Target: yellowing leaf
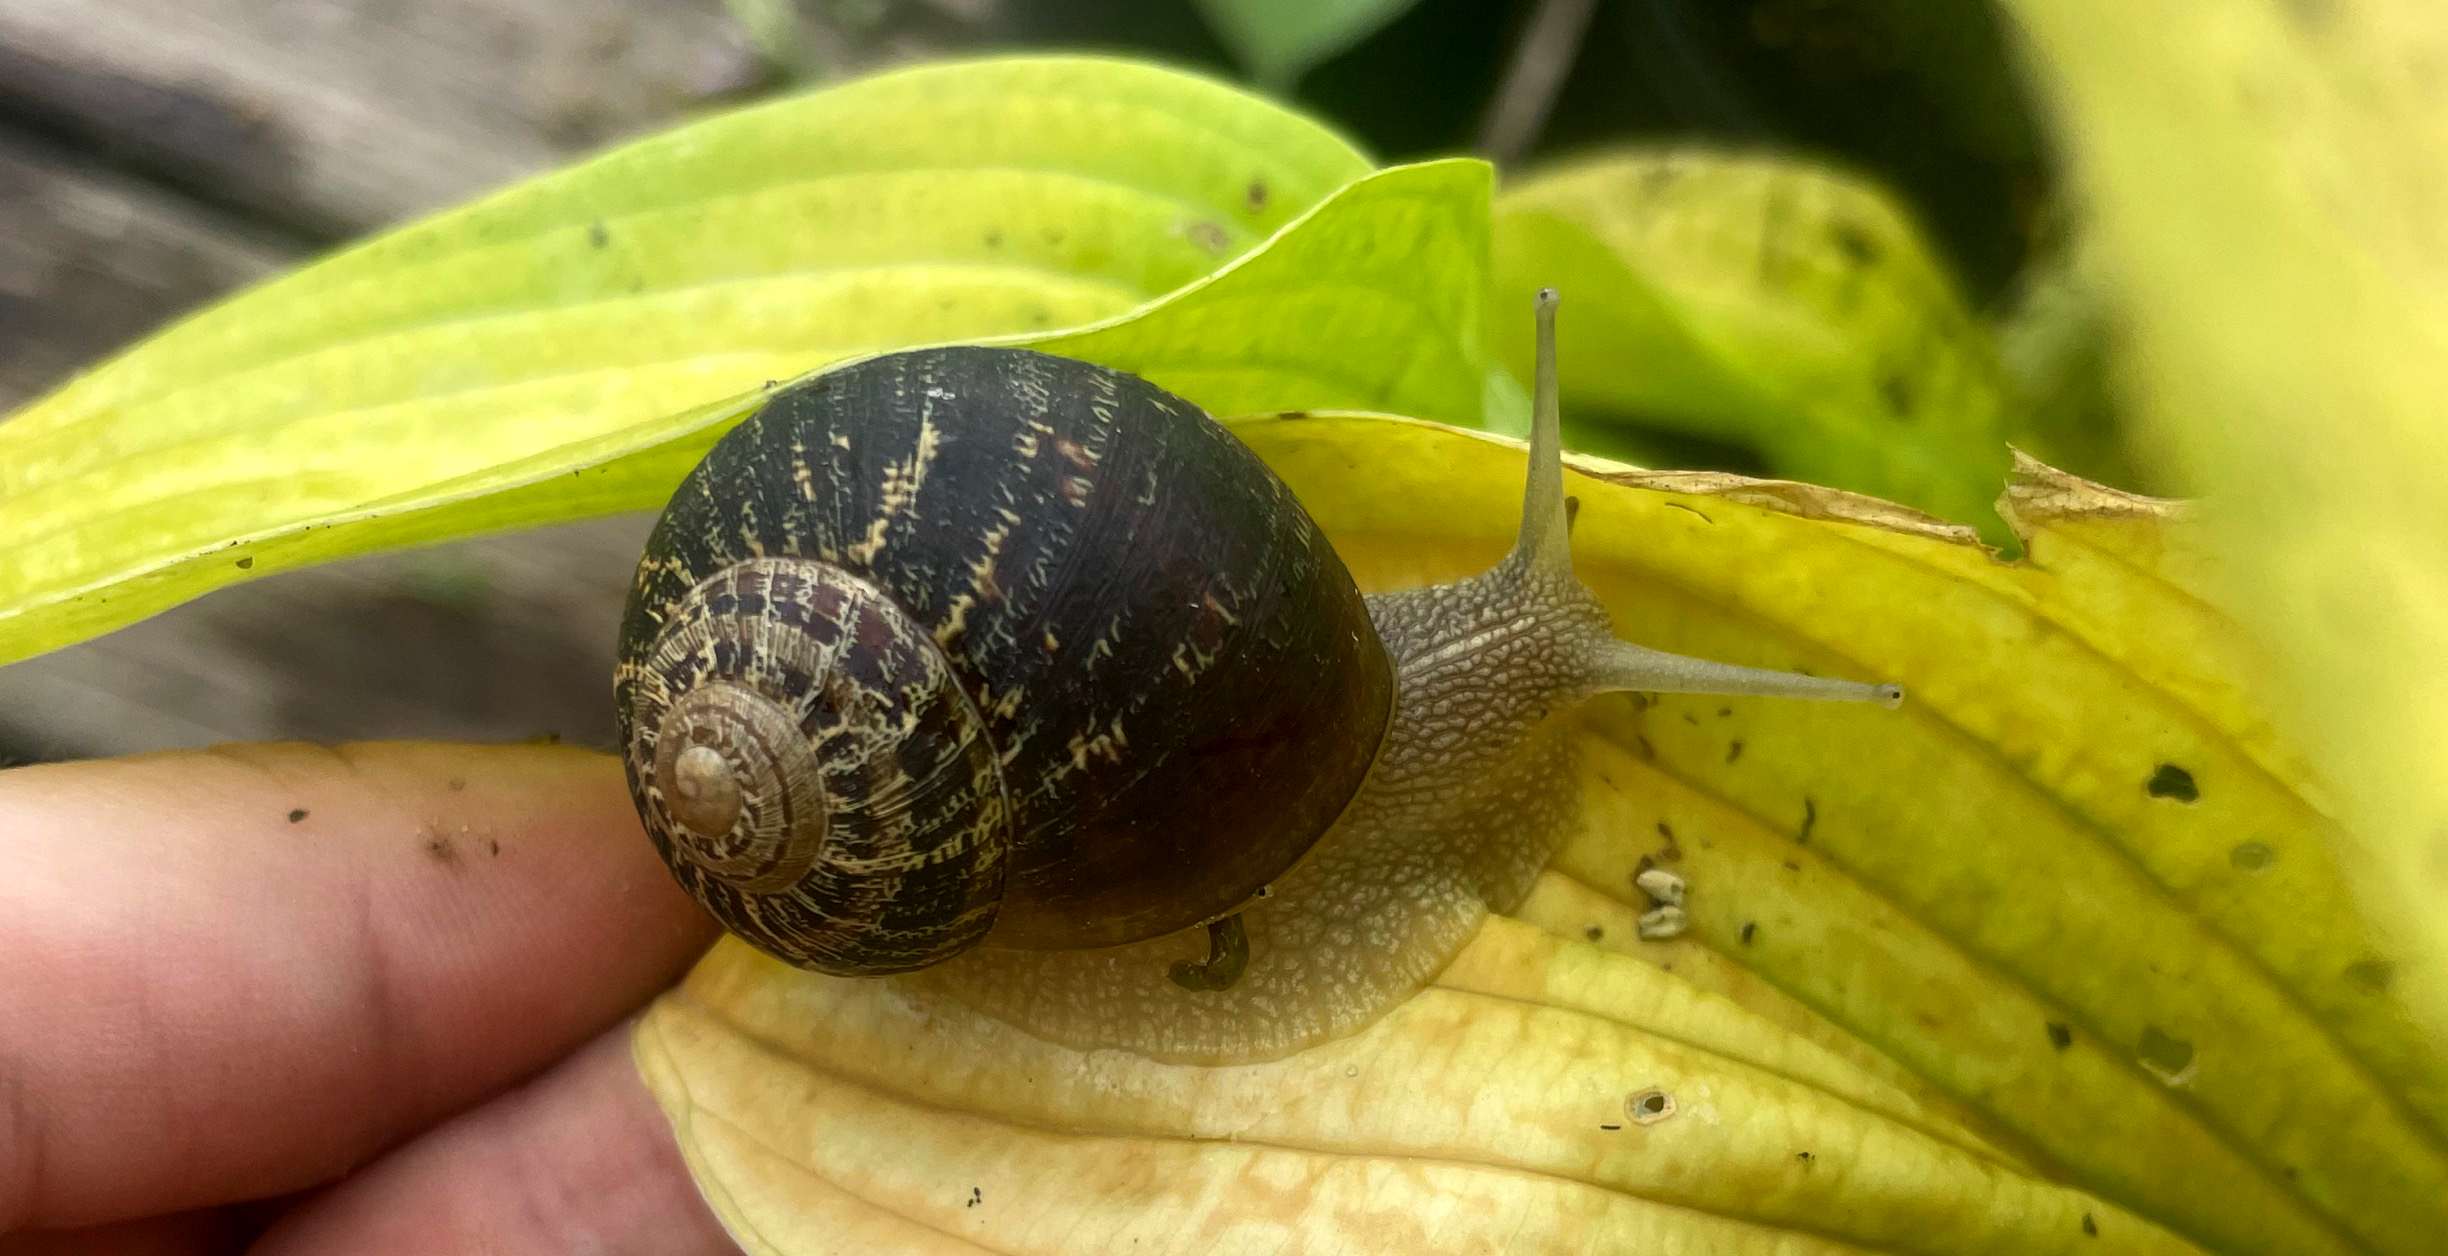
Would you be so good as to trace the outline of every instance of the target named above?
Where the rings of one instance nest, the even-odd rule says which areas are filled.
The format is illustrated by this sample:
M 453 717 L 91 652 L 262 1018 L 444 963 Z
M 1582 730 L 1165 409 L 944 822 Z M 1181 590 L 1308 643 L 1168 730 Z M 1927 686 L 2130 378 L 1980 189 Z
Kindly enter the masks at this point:
M 2251 651 L 2198 594 L 2201 542 L 2179 510 L 2027 466 L 2006 504 L 2028 557 L 2002 564 L 1959 527 L 1823 488 L 1581 463 L 1575 562 L 1630 640 L 1734 662 L 1895 678 L 1911 695 L 1901 711 L 1700 696 L 1598 701 L 1583 714 L 1584 821 L 1530 899 L 1488 922 L 1431 987 L 1364 1032 L 1273 1061 L 1199 1068 L 1041 1043 L 928 989 L 814 977 L 724 945 L 641 1025 L 638 1054 L 716 1208 L 755 1251 L 1144 1251 L 1707 1251 L 2425 1253 L 2448 1227 L 2448 1060 L 2372 966 L 2392 958 L 2351 909 L 2307 775 L 2262 715 Z M 1519 511 L 1520 454 L 1487 438 L 1379 416 L 1237 420 L 1234 429 L 1293 484 L 1368 588 L 1466 575 L 1501 555 Z M 1680 874 L 1691 928 L 1671 941 L 1638 938 L 1644 866 Z
M 2184 465 L 2235 564 L 2216 594 L 2272 641 L 2285 670 L 2300 738 L 2335 785 L 2341 809 L 2360 838 L 2342 848 L 2378 916 L 2405 941 L 2371 977 L 2407 994 L 2448 1039 L 2448 674 L 2448 426 L 2441 421 L 2448 380 L 2448 8 L 2431 0 L 2306 0 L 2258 5 L 2189 0 L 2140 7 L 2108 0 L 2013 0 L 2042 86 L 2058 112 L 2103 291 L 2128 335 L 2122 384 L 2156 451 Z
M 1849 178 L 1794 162 L 1694 150 L 1613 154 L 1544 173 L 1502 193 L 1497 210 L 1498 309 L 1526 309 L 1533 289 L 1556 285 L 1567 295 L 1558 330 L 1561 382 L 1573 443 L 1602 451 L 1628 448 L 1593 411 L 1752 445 L 1784 476 L 1883 496 L 1953 520 L 1995 526 L 1988 506 L 2007 464 L 2007 383 L 1992 348 L 1913 226 L 1885 196 Z M 1526 378 L 1531 349 L 1527 319 L 1499 326 L 1506 358 Z
M 197 316 L 0 424 L 0 662 L 114 627 L 233 580 L 372 549 L 657 504 L 717 435 L 758 400 L 744 392 L 851 355 L 933 341 L 1005 337 L 1133 369 L 1217 409 L 1372 406 L 1478 423 L 1491 371 L 1480 345 L 1489 172 L 1475 161 L 1432 163 L 1372 175 L 1341 141 L 1298 117 L 1205 81 L 1125 63 L 1052 57 L 927 67 L 711 120 L 625 149 L 361 246 Z

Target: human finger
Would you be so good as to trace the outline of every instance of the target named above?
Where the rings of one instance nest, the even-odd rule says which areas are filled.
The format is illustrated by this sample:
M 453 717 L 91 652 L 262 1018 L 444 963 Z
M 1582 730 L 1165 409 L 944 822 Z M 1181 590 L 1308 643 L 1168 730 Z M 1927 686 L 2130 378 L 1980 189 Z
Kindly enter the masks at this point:
M 713 923 L 675 887 L 640 833 L 616 760 L 568 749 L 388 743 L 326 748 L 284 743 L 0 772 L 0 1043 L 0 1229 L 89 1225 L 300 1189 L 335 1176 L 416 1131 L 508 1087 L 601 1032 L 669 982 L 714 936 Z
M 586 1252 L 609 1256 L 736 1256 L 737 1251 L 692 1183 L 670 1129 L 637 1073 L 624 1024 L 534 1081 L 434 1129 L 282 1218 L 251 1251 L 252 1256 L 410 1256 L 434 1252 Z

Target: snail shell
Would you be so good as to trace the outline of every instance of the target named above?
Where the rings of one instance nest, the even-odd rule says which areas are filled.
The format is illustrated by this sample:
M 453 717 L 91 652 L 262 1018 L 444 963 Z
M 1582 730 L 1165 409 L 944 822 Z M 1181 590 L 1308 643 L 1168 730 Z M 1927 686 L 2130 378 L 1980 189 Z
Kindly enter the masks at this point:
M 616 688 L 630 781 L 649 835 L 681 883 L 735 933 L 788 962 L 836 974 L 877 975 L 927 967 L 977 944 L 1028 949 L 1107 947 L 1159 936 L 1233 913 L 1302 858 L 1362 788 L 1392 715 L 1394 671 L 1349 573 L 1283 483 L 1197 408 L 1129 374 L 1023 350 L 948 347 L 871 358 L 782 391 L 722 440 L 680 487 L 650 539 L 625 616 Z

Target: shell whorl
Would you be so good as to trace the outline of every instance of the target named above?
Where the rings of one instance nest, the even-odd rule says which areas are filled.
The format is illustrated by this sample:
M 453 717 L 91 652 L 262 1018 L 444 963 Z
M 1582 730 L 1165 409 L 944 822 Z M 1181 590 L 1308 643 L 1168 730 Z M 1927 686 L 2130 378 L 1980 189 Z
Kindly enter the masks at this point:
M 624 621 L 618 699 L 638 805 L 678 878 L 729 926 L 775 955 L 830 972 L 883 972 L 924 965 L 928 946 L 964 946 L 980 913 L 992 914 L 986 947 L 1088 949 L 1155 937 L 1235 912 L 1293 866 L 1335 822 L 1366 780 L 1393 714 L 1394 670 L 1347 570 L 1286 486 L 1246 446 L 1188 402 L 1125 372 L 1023 350 L 956 346 L 867 358 L 782 390 L 719 442 L 673 496 L 647 547 Z M 864 684 L 942 692 L 922 707 L 957 732 L 958 756 L 851 747 L 876 773 L 982 782 L 999 770 L 1006 848 L 963 836 L 952 843 L 977 875 L 966 896 L 930 881 L 937 864 L 878 872 L 875 887 L 838 874 L 855 790 L 883 805 L 892 789 L 839 762 L 820 711 L 796 705 L 798 689 L 745 683 L 808 732 L 822 790 L 783 826 L 825 852 L 783 891 L 743 889 L 786 879 L 801 847 L 770 839 L 769 811 L 739 810 L 764 828 L 731 828 L 695 849 L 671 839 L 692 815 L 710 829 L 734 820 L 729 783 L 803 772 L 783 755 L 734 754 L 715 744 L 764 744 L 751 704 L 724 690 L 677 706 L 701 681 L 734 679 L 744 650 L 777 670 L 799 645 L 756 636 L 769 609 L 835 638 L 889 637 L 925 679 Z M 725 721 L 700 754 L 657 748 L 650 728 L 672 711 Z M 847 922 L 889 904 L 894 914 L 879 963 L 863 961 Z M 834 603 L 799 609 L 800 590 L 739 587 L 740 573 L 801 572 Z M 969 784 L 926 805 L 966 826 L 990 791 Z M 951 925 L 915 946 L 911 898 L 927 898 Z M 861 607 L 874 629 L 821 626 L 845 606 Z M 942 859 L 923 838 L 905 836 L 911 850 Z M 871 896 L 845 908 L 831 894 Z
M 855 574 L 813 559 L 752 558 L 721 569 L 688 591 L 633 669 L 628 754 L 651 835 L 684 885 L 737 934 L 792 962 L 843 974 L 882 974 L 924 967 L 965 949 L 987 931 L 1001 893 L 1009 839 L 1004 787 L 981 721 L 933 639 L 886 594 Z

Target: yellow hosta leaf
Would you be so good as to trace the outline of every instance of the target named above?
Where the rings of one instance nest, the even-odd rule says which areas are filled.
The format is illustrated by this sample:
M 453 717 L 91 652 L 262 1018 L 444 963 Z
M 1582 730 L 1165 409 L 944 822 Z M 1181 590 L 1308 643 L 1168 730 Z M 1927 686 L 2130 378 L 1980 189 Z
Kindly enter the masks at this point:
M 2272 642 L 2290 685 L 2302 744 L 2317 757 L 2359 839 L 2344 848 L 2359 885 L 2406 944 L 2365 978 L 2404 990 L 2448 1039 L 2448 660 L 2448 424 L 2448 89 L 2448 7 L 2431 0 L 2310 0 L 2255 5 L 2196 0 L 2138 6 L 2111 0 L 2011 0 L 2043 90 L 2056 109 L 2097 262 L 2091 271 L 2128 335 L 2120 384 L 2156 449 L 2183 464 L 2234 563 L 2216 593 Z
M 1779 475 L 1883 496 L 1958 521 L 1995 526 L 1988 507 L 2007 463 L 2008 384 L 1996 354 L 1917 231 L 1887 196 L 1827 169 L 1782 159 L 1672 149 L 1624 153 L 1578 162 L 1509 187 L 1498 200 L 1496 226 L 1499 309 L 1525 309 L 1535 288 L 1558 285 L 1568 297 L 1559 325 L 1560 378 L 1574 444 L 1612 449 L 1611 425 L 1591 419 L 1592 411 L 1739 442 L 1759 449 Z M 1532 347 L 1527 319 L 1501 324 L 1507 360 L 1526 377 Z
M 1205 1068 L 1053 1046 L 914 987 L 810 976 L 727 944 L 641 1025 L 639 1056 L 716 1208 L 755 1251 L 1700 1251 L 2426 1253 L 2448 1224 L 2448 1053 L 2425 1041 L 2378 965 L 2392 958 L 2354 913 L 2327 843 L 2335 831 L 2252 689 L 2257 660 L 2198 595 L 2203 550 L 2183 512 L 2027 466 L 2005 505 L 2028 550 L 2003 564 L 1956 526 L 1828 489 L 1583 463 L 1575 562 L 1630 640 L 1736 662 L 1895 678 L 1911 695 L 1902 711 L 1701 697 L 1598 701 L 1583 714 L 1586 818 L 1530 899 L 1487 923 L 1432 986 L 1362 1033 L 1275 1060 Z M 1493 440 L 1402 419 L 1324 415 L 1239 420 L 1234 428 L 1294 485 L 1366 586 L 1384 589 L 1467 574 L 1501 555 L 1518 515 L 1520 454 Z M 1671 941 L 1638 938 L 1645 866 L 1682 876 L 1690 929 Z

